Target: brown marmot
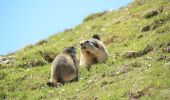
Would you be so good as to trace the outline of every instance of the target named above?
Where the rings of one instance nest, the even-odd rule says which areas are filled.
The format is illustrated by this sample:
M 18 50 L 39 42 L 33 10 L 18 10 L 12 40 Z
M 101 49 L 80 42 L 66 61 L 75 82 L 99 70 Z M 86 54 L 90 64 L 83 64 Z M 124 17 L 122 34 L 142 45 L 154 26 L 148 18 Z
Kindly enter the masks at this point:
M 64 84 L 66 82 L 74 81 L 78 81 L 78 69 L 76 55 L 76 48 L 74 47 L 66 47 L 61 54 L 58 55 L 54 60 L 51 67 L 51 73 L 50 82 L 49 82 L 46 84 L 50 86 L 54 86 L 57 85 L 59 83 Z
M 100 39 L 99 35 L 98 34 L 94 34 L 96 35 L 93 35 L 92 39 L 87 40 L 80 43 L 81 48 L 80 49 L 80 66 L 86 66 L 89 71 L 91 65 L 95 63 L 100 63 L 106 61 L 108 58 L 108 52 L 105 46 L 101 40 Z

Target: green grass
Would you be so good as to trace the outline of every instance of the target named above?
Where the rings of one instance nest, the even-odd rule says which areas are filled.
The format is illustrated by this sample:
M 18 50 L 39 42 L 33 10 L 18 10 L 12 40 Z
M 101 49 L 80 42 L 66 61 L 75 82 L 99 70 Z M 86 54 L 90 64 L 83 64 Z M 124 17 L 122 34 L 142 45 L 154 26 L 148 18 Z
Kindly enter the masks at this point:
M 169 0 L 136 0 L 127 6 L 111 12 L 103 12 L 91 15 L 86 18 L 83 23 L 69 30 L 55 34 L 47 39 L 41 41 L 34 45 L 27 46 L 11 55 L 17 60 L 13 64 L 0 65 L 0 99 L 27 99 L 31 100 L 38 99 L 49 99 L 56 100 L 71 99 L 89 100 L 98 98 L 99 100 L 132 99 L 157 100 L 170 100 L 170 66 L 165 66 L 164 64 L 170 61 L 170 53 L 161 51 L 170 45 L 170 4 Z M 46 82 L 49 81 L 51 61 L 54 57 L 62 51 L 64 47 L 71 46 L 76 46 L 77 50 L 78 58 L 80 57 L 79 50 L 79 44 L 82 40 L 91 38 L 91 36 L 97 32 L 101 37 L 109 52 L 109 60 L 105 63 L 93 65 L 91 71 L 88 72 L 84 67 L 80 67 L 80 78 L 79 82 L 68 83 L 62 87 L 54 88 L 46 86 Z M 130 51 L 138 52 L 144 50 L 148 45 L 152 46 L 153 50 L 143 55 L 131 58 L 125 58 L 121 55 Z M 151 10 L 155 9 L 163 7 L 163 11 L 154 16 L 148 18 L 142 17 Z M 146 31 L 141 31 L 144 26 L 155 27 Z M 160 59 L 161 55 L 165 58 Z M 159 23 L 159 21 L 163 21 L 163 23 Z

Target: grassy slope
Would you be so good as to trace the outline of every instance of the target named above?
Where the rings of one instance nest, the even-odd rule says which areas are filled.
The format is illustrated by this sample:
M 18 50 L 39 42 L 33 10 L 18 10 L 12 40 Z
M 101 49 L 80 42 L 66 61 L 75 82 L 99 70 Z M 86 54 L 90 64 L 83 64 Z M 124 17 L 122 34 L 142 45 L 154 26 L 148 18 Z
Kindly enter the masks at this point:
M 58 99 L 93 99 L 97 98 L 102 99 L 149 99 L 170 99 L 170 66 L 164 66 L 165 63 L 169 61 L 169 59 L 157 60 L 161 55 L 166 56 L 166 58 L 170 57 L 169 53 L 162 52 L 162 49 L 166 47 L 166 43 L 170 42 L 170 4 L 169 0 L 137 0 L 125 7 L 115 11 L 104 13 L 104 15 L 97 17 L 97 14 L 92 15 L 93 17 L 85 21 L 73 29 L 62 32 L 52 36 L 47 39 L 47 43 L 40 43 L 33 46 L 28 46 L 12 55 L 17 59 L 13 64 L 0 66 L 0 98 L 13 99 Z M 91 37 L 94 33 L 98 33 L 102 38 L 107 47 L 110 54 L 108 62 L 101 64 L 92 65 L 92 69 L 89 73 L 85 68 L 80 67 L 80 82 L 68 83 L 62 87 L 56 88 L 49 87 L 44 84 L 49 80 L 50 70 L 50 64 L 51 60 L 48 60 L 54 58 L 64 47 L 72 45 L 79 48 L 79 42 L 83 40 Z M 120 55 L 129 51 L 139 51 L 144 49 L 144 48 L 149 45 L 153 47 L 152 51 L 144 55 L 138 57 L 132 58 L 124 58 Z M 163 6 L 163 12 L 157 15 L 150 18 L 145 18 L 144 16 L 149 10 L 158 9 Z M 151 27 L 155 25 L 157 26 L 155 29 L 144 32 L 141 32 L 141 29 L 148 25 Z M 160 21 L 165 20 L 160 24 L 155 24 L 154 21 Z M 141 3 L 145 3 L 142 6 Z M 164 46 L 159 46 L 162 44 Z

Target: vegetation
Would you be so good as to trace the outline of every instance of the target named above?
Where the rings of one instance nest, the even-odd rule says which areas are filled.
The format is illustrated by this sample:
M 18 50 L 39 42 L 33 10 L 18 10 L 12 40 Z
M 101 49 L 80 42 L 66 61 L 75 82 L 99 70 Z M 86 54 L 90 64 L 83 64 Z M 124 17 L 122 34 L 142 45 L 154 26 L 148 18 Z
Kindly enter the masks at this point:
M 135 1 L 120 9 L 99 14 L 92 14 L 90 18 L 86 18 L 83 23 L 68 31 L 61 32 L 54 35 L 45 40 L 43 40 L 34 45 L 28 46 L 10 55 L 16 60 L 12 63 L 8 64 L 0 64 L 0 98 L 9 100 L 14 99 L 26 99 L 30 100 L 37 99 L 45 99 L 57 100 L 70 99 L 68 100 L 77 99 L 89 100 L 98 99 L 104 100 L 125 99 L 135 99 L 158 100 L 170 100 L 170 27 L 170 0 L 135 0 Z M 58 88 L 49 87 L 46 84 L 50 77 L 50 65 L 55 56 L 61 52 L 64 47 L 71 46 L 77 47 L 78 57 L 79 59 L 79 42 L 84 39 L 88 39 L 97 32 L 101 37 L 109 52 L 109 60 L 105 63 L 97 64 L 93 65 L 91 71 L 88 72 L 84 67 L 80 67 L 80 77 L 79 82 L 66 83 L 65 85 Z

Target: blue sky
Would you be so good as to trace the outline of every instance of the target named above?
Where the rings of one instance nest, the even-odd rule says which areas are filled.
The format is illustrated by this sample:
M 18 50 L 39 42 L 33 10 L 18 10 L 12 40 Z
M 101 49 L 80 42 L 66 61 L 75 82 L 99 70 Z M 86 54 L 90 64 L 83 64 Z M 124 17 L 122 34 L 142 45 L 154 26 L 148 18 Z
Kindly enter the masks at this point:
M 113 9 L 117 9 L 128 4 L 128 3 L 132 1 L 133 0 L 0 0 L 0 55 L 15 51 L 23 47 L 24 45 L 31 44 L 35 43 L 40 40 L 48 37 L 53 34 L 61 31 L 67 28 L 71 28 L 81 23 L 84 18 L 85 17 L 90 14 L 93 13 L 106 10 Z

